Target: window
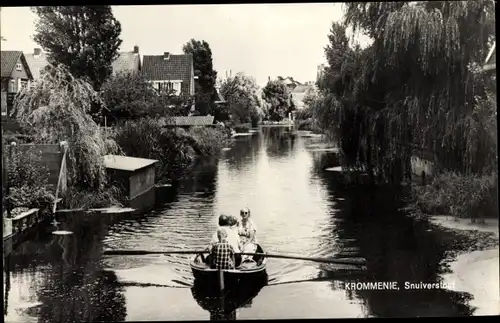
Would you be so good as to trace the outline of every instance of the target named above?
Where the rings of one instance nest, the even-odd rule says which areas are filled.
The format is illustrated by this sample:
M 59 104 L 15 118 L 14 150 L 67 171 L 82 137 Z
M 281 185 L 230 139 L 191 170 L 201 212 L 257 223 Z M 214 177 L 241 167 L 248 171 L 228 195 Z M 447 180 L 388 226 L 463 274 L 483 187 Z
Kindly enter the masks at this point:
M 174 92 L 174 94 L 179 95 L 181 90 L 181 82 L 177 81 L 167 81 L 163 82 L 158 82 L 158 88 L 159 92 L 165 92 L 170 93 Z
M 22 65 L 19 63 L 16 64 L 16 69 L 17 71 L 21 71 L 22 69 Z
M 8 92 L 11 93 L 16 92 L 16 84 L 15 80 L 11 80 L 9 84 L 9 88 Z

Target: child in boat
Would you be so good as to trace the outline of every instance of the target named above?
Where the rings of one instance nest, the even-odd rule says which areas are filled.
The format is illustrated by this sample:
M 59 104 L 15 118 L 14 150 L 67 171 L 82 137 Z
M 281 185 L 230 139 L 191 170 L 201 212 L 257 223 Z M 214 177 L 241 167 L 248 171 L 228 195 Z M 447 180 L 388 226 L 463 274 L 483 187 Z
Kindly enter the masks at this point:
M 227 228 L 227 241 L 231 246 L 236 254 L 235 258 L 236 260 L 236 266 L 238 266 L 241 262 L 240 248 L 239 247 L 240 243 L 240 239 L 238 233 L 236 229 L 231 230 L 230 228 L 232 224 L 236 221 L 237 222 L 236 218 L 233 216 L 221 214 L 218 222 L 219 228 Z M 219 242 L 217 230 L 213 235 L 209 245 L 208 250 L 212 250 L 214 245 Z M 203 256 L 202 259 L 205 263 L 210 264 L 212 263 L 211 259 L 212 255 L 206 256 L 206 260 Z M 235 220 L 231 220 L 232 217 Z
M 217 229 L 218 243 L 214 244 L 211 250 L 212 265 L 211 267 L 215 269 L 235 269 L 235 252 L 232 246 L 227 242 L 229 228 L 225 227 L 221 227 Z

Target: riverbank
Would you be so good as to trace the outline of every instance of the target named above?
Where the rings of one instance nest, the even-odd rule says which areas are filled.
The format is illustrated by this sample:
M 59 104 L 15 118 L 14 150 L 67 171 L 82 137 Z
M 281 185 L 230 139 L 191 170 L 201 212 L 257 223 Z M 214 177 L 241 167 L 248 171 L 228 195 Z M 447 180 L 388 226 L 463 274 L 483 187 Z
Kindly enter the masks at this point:
M 443 281 L 453 287 L 452 290 L 469 293 L 472 297 L 470 305 L 475 308 L 474 315 L 496 315 L 500 314 L 499 275 L 499 261 L 500 263 L 498 242 L 499 236 L 499 223 L 498 219 L 487 219 L 484 224 L 476 224 L 470 223 L 470 219 L 456 219 L 450 216 L 430 216 L 428 219 L 433 225 L 465 235 L 475 242 L 469 249 L 457 254 L 455 259 L 448 264 L 451 272 L 443 275 Z

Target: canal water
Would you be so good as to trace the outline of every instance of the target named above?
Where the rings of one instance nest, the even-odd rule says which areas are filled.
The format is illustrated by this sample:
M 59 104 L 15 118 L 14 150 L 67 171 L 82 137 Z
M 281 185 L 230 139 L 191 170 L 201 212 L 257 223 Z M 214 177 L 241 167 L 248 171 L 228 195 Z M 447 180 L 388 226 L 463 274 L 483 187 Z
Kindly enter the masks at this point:
M 431 230 L 426 222 L 414 220 L 404 214 L 400 191 L 382 190 L 348 189 L 339 184 L 336 174 L 323 169 L 337 165 L 335 154 L 321 138 L 291 138 L 284 127 L 263 127 L 260 133 L 235 139 L 220 159 L 203 161 L 193 170 L 193 174 L 172 191 L 161 192 L 154 210 L 141 216 L 75 214 L 67 215 L 57 229 L 74 231 L 72 235 L 60 236 L 52 235 L 53 227 L 47 227 L 31 240 L 18 245 L 4 260 L 4 319 L 9 322 L 61 322 L 159 320 L 207 320 L 215 317 L 214 310 L 200 299 L 193 290 L 193 281 L 187 255 L 102 256 L 102 249 L 184 250 L 204 248 L 217 226 L 217 218 L 220 213 L 238 214 L 241 207 L 248 207 L 257 226 L 259 242 L 268 252 L 311 257 L 344 257 L 366 262 L 364 267 L 318 263 L 299 260 L 270 259 L 268 263 L 268 284 L 243 301 L 231 313 L 233 319 L 332 318 L 443 316 L 471 315 L 474 309 L 469 306 L 470 295 L 441 288 L 429 290 L 405 290 L 404 283 L 438 283 L 446 270 L 444 264 L 453 238 L 450 233 Z M 355 282 L 397 282 L 400 290 L 350 290 L 346 287 Z

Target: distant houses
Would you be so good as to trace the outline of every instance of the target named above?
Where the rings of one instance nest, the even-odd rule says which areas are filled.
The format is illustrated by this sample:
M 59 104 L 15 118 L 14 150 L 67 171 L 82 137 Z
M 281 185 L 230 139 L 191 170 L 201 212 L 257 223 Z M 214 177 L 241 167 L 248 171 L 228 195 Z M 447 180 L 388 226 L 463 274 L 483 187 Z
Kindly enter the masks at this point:
M 1 112 L 2 116 L 7 115 L 13 105 L 13 101 L 16 94 L 23 88 L 30 85 L 33 80 L 33 76 L 25 56 L 22 51 L 1 51 Z

